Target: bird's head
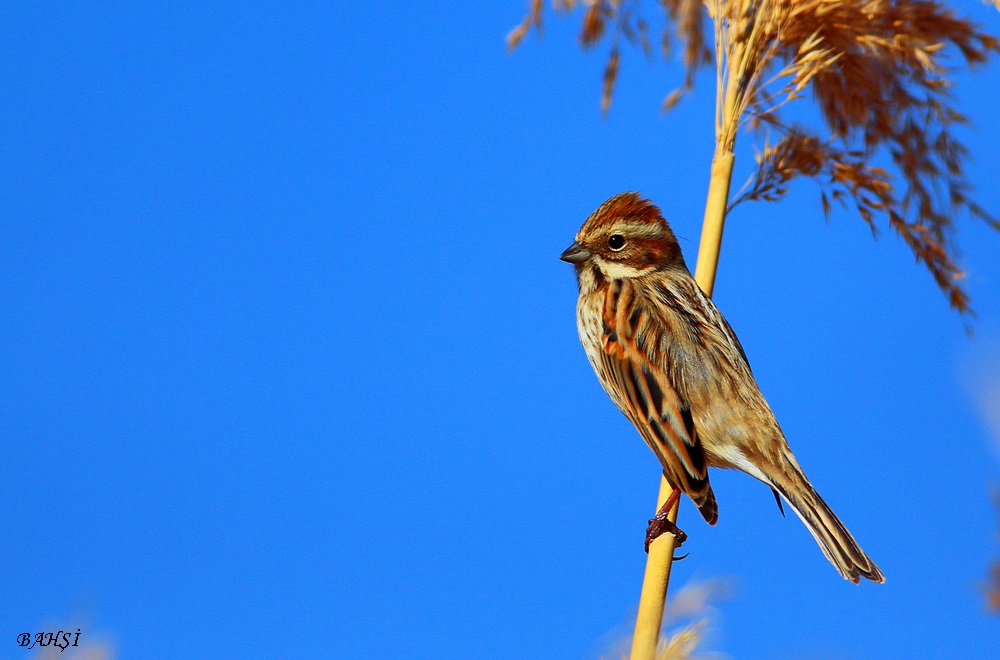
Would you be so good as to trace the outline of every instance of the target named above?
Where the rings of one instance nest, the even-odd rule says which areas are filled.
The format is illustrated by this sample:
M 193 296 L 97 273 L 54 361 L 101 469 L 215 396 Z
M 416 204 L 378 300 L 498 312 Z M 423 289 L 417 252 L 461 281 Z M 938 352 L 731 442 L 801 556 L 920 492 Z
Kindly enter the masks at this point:
M 585 272 L 597 279 L 609 280 L 639 277 L 663 268 L 686 268 L 678 242 L 658 207 L 632 191 L 611 197 L 589 216 L 575 237 L 575 242 L 560 255 L 561 259 L 575 265 L 582 285 Z

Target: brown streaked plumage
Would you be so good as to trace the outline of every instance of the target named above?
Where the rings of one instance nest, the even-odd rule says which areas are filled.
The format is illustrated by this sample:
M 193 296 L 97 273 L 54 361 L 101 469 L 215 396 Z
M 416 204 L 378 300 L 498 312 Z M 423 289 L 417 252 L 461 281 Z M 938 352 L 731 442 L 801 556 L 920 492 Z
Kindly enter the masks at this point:
M 882 572 L 864 553 L 843 524 L 812 487 L 792 453 L 782 431 L 754 379 L 746 355 L 729 324 L 691 276 L 674 235 L 658 208 L 635 193 L 624 193 L 607 200 L 583 224 L 574 243 L 560 258 L 575 265 L 580 291 L 577 312 L 579 337 L 602 386 L 657 456 L 670 483 L 692 499 L 707 522 L 714 525 L 719 515 L 707 468 L 736 468 L 762 481 L 784 497 L 813 534 L 827 558 L 846 579 L 858 584 L 860 577 L 884 583 Z

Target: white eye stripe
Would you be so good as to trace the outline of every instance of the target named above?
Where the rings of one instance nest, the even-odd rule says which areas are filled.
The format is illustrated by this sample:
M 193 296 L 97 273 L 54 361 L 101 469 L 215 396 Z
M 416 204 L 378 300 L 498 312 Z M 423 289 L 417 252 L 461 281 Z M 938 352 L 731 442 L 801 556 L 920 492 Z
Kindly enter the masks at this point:
M 643 238 L 662 238 L 662 228 L 656 225 L 643 221 L 638 222 L 622 222 L 615 224 L 613 228 L 614 234 L 621 234 L 625 236 Z
M 599 256 L 595 255 L 594 260 L 599 269 L 607 279 L 624 279 L 642 276 L 656 268 L 653 265 L 640 269 L 625 264 L 614 262 L 609 262 L 603 259 Z

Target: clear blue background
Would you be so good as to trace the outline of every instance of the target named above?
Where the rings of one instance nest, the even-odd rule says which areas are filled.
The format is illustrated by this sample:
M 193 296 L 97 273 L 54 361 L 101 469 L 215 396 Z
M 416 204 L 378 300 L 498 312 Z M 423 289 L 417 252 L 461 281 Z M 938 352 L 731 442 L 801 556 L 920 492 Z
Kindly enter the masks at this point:
M 0 657 L 26 657 L 14 640 L 19 632 L 83 626 L 82 639 L 107 639 L 121 657 L 593 658 L 630 627 L 644 565 L 642 539 L 659 480 L 656 460 L 601 390 L 575 337 L 573 272 L 556 259 L 591 209 L 616 192 L 637 189 L 662 206 L 693 266 L 711 156 L 714 84 L 709 74 L 673 114 L 662 116 L 658 105 L 679 80 L 679 68 L 626 51 L 613 110 L 602 120 L 598 107 L 604 51 L 582 55 L 575 41 L 579 17 L 555 19 L 510 56 L 502 38 L 524 15 L 526 3 L 350 3 L 325 1 L 220 7 L 191 2 L 85 3 L 6 2 L 0 17 Z M 1000 324 L 1000 235 L 967 218 L 959 221 L 962 264 L 978 315 L 972 340 L 924 270 L 891 232 L 875 240 L 859 218 L 840 212 L 824 223 L 814 183 L 801 180 L 785 203 L 741 206 L 728 223 L 715 299 L 741 337 L 763 389 L 813 481 L 889 577 L 886 586 L 850 585 L 836 575 L 797 519 L 780 517 L 768 489 L 742 474 L 715 474 L 721 522 L 708 528 L 685 501 L 681 514 L 691 556 L 676 566 L 673 585 L 718 578 L 730 581 L 731 598 L 717 604 L 709 647 L 736 657 L 986 657 L 1000 650 L 1000 620 L 986 612 L 979 588 L 999 550 L 990 488 L 998 479 L 997 454 L 970 385 L 996 375 Z M 971 175 L 983 206 L 1000 215 L 996 165 L 1000 160 L 1000 60 L 958 80 L 959 107 L 973 118 Z M 979 2 L 955 6 L 1000 34 L 1000 14 Z M 753 149 L 742 144 L 736 184 L 748 174 Z

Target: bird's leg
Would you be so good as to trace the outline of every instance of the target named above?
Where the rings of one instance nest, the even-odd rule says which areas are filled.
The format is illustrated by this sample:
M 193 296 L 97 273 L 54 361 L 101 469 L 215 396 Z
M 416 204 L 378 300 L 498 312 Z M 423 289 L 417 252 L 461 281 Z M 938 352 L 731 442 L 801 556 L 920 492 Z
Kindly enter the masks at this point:
M 677 546 L 681 546 L 688 536 L 668 519 L 669 512 L 672 507 L 677 501 L 680 495 L 680 489 L 675 487 L 669 496 L 659 510 L 655 517 L 649 520 L 645 540 L 645 549 L 648 554 L 650 545 L 653 541 L 665 532 L 671 533 L 676 539 Z

